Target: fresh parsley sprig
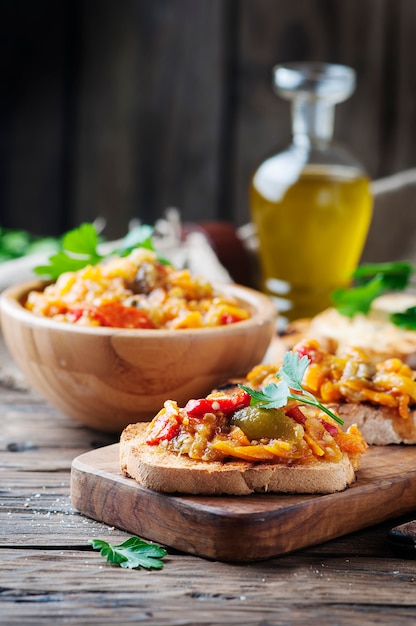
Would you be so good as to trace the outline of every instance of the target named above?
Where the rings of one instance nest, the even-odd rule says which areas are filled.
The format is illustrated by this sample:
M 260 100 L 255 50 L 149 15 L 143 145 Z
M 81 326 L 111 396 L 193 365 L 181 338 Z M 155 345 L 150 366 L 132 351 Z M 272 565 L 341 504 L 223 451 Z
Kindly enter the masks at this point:
M 22 257 L 26 255 L 41 252 L 47 252 L 51 253 L 57 250 L 59 246 L 59 242 L 57 238 L 51 237 L 39 237 L 32 234 L 28 231 L 20 229 L 9 229 L 0 227 L 0 262 L 8 261 Z
M 276 375 L 279 382 L 266 385 L 262 391 L 254 390 L 247 386 L 239 384 L 239 386 L 252 396 L 251 405 L 258 405 L 262 408 L 268 409 L 275 408 L 280 408 L 287 405 L 288 400 L 292 399 L 308 405 L 316 406 L 340 424 L 344 424 L 343 420 L 329 409 L 320 403 L 314 395 L 303 388 L 302 381 L 306 370 L 311 361 L 306 355 L 301 357 L 296 351 L 290 351 L 285 353 L 282 361 L 282 365 Z
M 344 289 L 336 289 L 331 295 L 332 301 L 336 309 L 342 314 L 348 317 L 352 317 L 358 313 L 367 314 L 370 310 L 372 304 L 375 299 L 385 293 L 393 291 L 401 291 L 408 287 L 411 281 L 412 275 L 416 273 L 416 268 L 410 263 L 406 261 L 398 261 L 398 262 L 367 264 L 363 264 L 356 269 L 352 276 L 355 286 Z M 414 322 L 416 326 L 416 315 Z M 394 319 L 390 319 L 395 323 Z
M 343 315 L 351 318 L 358 313 L 367 314 L 370 310 L 373 300 L 384 293 L 384 288 L 382 276 L 376 276 L 366 284 L 353 287 L 349 289 L 336 289 L 331 295 L 332 302 L 337 310 Z
M 47 276 L 54 281 L 61 274 L 68 271 L 76 271 L 90 264 L 96 264 L 104 257 L 98 253 L 97 248 L 99 240 L 98 234 L 93 224 L 89 223 L 83 223 L 78 227 L 68 232 L 62 237 L 60 250 L 49 257 L 49 265 L 39 265 L 34 268 L 34 272 L 39 275 Z
M 107 257 L 116 255 L 121 256 L 127 256 L 135 247 L 142 247 L 153 250 L 152 235 L 153 231 L 152 227 L 144 225 L 131 230 L 124 239 L 122 247 L 108 254 L 102 255 L 98 250 L 100 238 L 96 229 L 92 223 L 83 223 L 78 227 L 67 232 L 62 238 L 59 251 L 49 257 L 49 264 L 36 266 L 34 272 L 55 281 L 63 272 L 76 271 L 88 265 L 95 265 Z M 166 261 L 160 259 L 162 263 Z
M 155 569 L 162 569 L 164 565 L 162 561 L 167 552 L 164 548 L 156 544 L 149 543 L 136 536 L 132 536 L 120 545 L 112 545 L 103 540 L 95 539 L 89 541 L 93 549 L 100 550 L 100 554 L 111 564 L 118 564 L 123 568 L 136 569 L 134 568 Z
M 406 330 L 416 330 L 416 305 L 408 308 L 402 312 L 397 312 L 390 314 L 390 321 L 397 326 Z

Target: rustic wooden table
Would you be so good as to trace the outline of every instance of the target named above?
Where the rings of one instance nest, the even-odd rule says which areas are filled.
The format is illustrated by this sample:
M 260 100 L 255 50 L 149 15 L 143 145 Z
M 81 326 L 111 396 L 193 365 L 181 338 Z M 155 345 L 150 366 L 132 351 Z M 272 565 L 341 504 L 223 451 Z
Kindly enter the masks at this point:
M 92 538 L 101 538 L 111 542 L 121 542 L 128 534 L 82 516 L 72 507 L 70 499 L 70 469 L 72 459 L 82 453 L 114 442 L 110 436 L 91 431 L 59 413 L 31 391 L 10 389 L 4 386 L 0 388 L 0 450 L 1 466 L 0 509 L 0 624 L 40 624 L 50 620 L 55 624 L 125 624 L 129 623 L 184 624 L 277 624 L 298 625 L 315 623 L 328 625 L 351 624 L 411 624 L 416 620 L 416 564 L 414 560 L 396 556 L 386 541 L 388 529 L 406 519 L 401 518 L 321 545 L 267 561 L 239 564 L 210 561 L 169 550 L 162 571 L 126 570 L 108 564 L 87 542 Z

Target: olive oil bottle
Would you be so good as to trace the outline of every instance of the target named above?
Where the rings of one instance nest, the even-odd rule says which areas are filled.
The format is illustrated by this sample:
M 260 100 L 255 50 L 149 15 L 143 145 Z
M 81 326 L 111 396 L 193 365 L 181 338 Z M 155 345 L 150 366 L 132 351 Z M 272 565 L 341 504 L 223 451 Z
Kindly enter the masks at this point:
M 262 289 L 274 297 L 283 320 L 311 317 L 331 304 L 330 295 L 335 288 L 346 286 L 360 258 L 366 239 L 371 220 L 373 204 L 370 181 L 360 163 L 350 155 L 348 151 L 332 142 L 335 104 L 349 98 L 355 87 L 355 71 L 345 66 L 321 64 L 290 64 L 274 67 L 274 83 L 278 94 L 292 100 L 292 143 L 286 150 L 265 160 L 255 172 L 251 182 L 250 197 L 251 217 L 257 232 Z

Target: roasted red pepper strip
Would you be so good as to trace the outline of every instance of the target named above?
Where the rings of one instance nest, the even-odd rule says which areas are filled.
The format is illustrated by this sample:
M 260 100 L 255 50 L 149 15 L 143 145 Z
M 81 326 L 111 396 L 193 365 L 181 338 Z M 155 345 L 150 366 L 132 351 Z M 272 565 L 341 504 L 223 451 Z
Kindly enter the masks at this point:
M 306 417 L 301 410 L 299 406 L 295 405 L 293 405 L 285 411 L 285 414 L 295 420 L 297 423 L 304 424 L 306 420 Z
M 299 406 L 295 405 L 285 411 L 285 414 L 293 419 L 298 423 L 303 424 L 305 423 L 306 417 L 303 413 Z M 319 417 L 319 420 L 330 435 L 334 436 L 338 434 L 338 428 L 334 425 Z
M 68 311 L 71 315 L 71 321 L 74 322 L 78 321 L 81 318 L 83 314 L 83 309 L 79 308 L 75 308 L 77 309 L 71 309 Z
M 147 445 L 156 445 L 165 440 L 170 440 L 176 436 L 179 432 L 180 426 L 180 421 L 178 415 L 171 411 L 164 409 L 156 416 L 150 432 L 146 440 Z
M 220 323 L 221 325 L 225 325 L 235 323 L 242 320 L 244 318 L 241 316 L 239 316 L 235 314 L 228 313 L 224 313 L 220 318 Z
M 75 307 L 69 310 L 75 321 L 79 319 L 85 311 L 102 326 L 106 327 L 127 328 L 154 328 L 153 324 L 146 313 L 134 307 L 125 306 L 120 302 L 114 301 L 98 306 L 91 305 L 84 307 Z
M 251 397 L 248 393 L 243 390 L 240 390 L 231 395 L 227 395 L 210 398 L 199 399 L 195 400 L 189 400 L 185 407 L 185 411 L 192 416 L 202 416 L 207 413 L 220 412 L 227 414 L 231 413 L 239 409 L 246 407 L 250 405 Z
M 311 363 L 320 363 L 323 359 L 323 354 L 316 342 L 312 340 L 313 341 L 307 341 L 301 342 L 294 346 L 293 351 L 298 353 L 301 357 L 306 356 L 310 359 Z
M 330 435 L 334 437 L 338 434 L 338 427 L 330 423 L 323 419 L 320 419 L 320 420 L 324 427 Z

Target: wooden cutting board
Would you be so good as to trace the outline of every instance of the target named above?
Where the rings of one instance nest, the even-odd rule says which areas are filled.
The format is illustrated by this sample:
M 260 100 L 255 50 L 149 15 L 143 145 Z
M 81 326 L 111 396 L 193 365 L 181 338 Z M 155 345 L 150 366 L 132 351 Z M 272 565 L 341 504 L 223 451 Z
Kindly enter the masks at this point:
M 71 496 L 74 507 L 87 516 L 142 537 L 185 552 L 212 559 L 227 561 L 251 561 L 265 559 L 319 543 L 373 525 L 416 509 L 416 446 L 371 447 L 363 458 L 357 481 L 344 492 L 328 495 L 294 495 L 260 494 L 236 497 L 200 496 L 180 496 L 161 494 L 141 487 L 133 480 L 122 475 L 118 462 L 118 443 L 77 456 L 72 463 L 71 482 Z

